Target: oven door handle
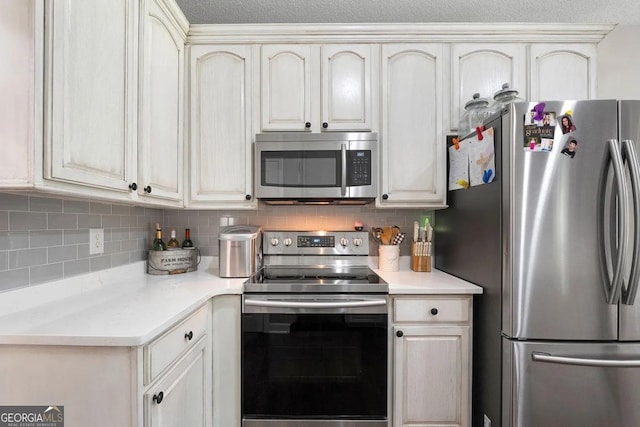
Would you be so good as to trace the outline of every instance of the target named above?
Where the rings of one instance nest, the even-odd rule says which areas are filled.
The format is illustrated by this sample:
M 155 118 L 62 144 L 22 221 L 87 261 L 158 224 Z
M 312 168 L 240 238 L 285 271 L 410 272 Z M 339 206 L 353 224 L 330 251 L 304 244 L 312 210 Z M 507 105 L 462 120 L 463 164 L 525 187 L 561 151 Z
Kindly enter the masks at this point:
M 371 307 L 380 306 L 386 306 L 387 302 L 386 299 L 362 300 L 340 301 L 328 301 L 316 302 L 293 300 L 259 300 L 245 299 L 244 304 L 248 306 L 283 308 L 309 308 L 320 309 L 343 308 Z

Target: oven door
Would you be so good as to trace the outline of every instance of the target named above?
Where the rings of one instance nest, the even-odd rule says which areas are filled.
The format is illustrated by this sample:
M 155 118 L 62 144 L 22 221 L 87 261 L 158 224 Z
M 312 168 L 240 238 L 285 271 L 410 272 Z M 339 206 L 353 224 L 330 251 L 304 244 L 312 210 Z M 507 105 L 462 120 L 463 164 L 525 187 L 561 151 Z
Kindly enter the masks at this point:
M 242 403 L 243 427 L 274 426 L 321 427 L 387 427 L 387 296 L 337 295 L 254 295 L 243 296 L 242 331 Z

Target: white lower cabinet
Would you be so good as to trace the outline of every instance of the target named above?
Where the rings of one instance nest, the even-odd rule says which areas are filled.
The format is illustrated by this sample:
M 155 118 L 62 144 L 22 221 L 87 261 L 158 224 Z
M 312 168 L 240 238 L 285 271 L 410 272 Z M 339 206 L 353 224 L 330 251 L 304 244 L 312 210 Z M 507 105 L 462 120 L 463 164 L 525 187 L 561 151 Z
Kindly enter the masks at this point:
M 401 427 L 470 426 L 471 414 L 471 296 L 461 296 L 459 297 L 398 297 L 394 299 L 393 343 L 393 427 Z
M 150 387 L 144 395 L 144 409 L 145 427 L 163 427 L 186 426 L 201 427 L 210 426 L 207 415 L 211 413 L 207 397 L 210 392 L 207 388 L 211 383 L 206 381 L 209 363 L 206 338 L 202 337 L 191 351 L 184 356 L 173 369 L 161 377 L 159 381 Z
M 55 404 L 64 406 L 65 425 L 103 427 L 138 427 L 165 426 L 212 427 L 212 376 L 211 329 L 212 321 L 211 304 L 207 303 L 146 345 L 137 347 L 119 346 L 52 345 L 0 345 L 0 401 L 4 405 L 34 405 Z
M 146 386 L 143 399 L 144 427 L 165 427 L 180 426 L 211 427 L 212 401 L 211 324 L 212 317 L 210 304 L 206 304 L 175 326 L 144 347 L 143 351 L 144 369 L 143 381 Z

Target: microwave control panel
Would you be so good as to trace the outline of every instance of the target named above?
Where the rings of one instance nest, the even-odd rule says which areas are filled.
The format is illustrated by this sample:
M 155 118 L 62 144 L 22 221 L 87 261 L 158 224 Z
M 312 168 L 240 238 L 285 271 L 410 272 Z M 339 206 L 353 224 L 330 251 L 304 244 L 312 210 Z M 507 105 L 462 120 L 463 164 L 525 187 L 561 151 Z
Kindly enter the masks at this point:
M 348 186 L 364 186 L 371 185 L 371 150 L 351 150 L 347 152 L 349 157 L 348 160 L 349 164 L 348 173 Z

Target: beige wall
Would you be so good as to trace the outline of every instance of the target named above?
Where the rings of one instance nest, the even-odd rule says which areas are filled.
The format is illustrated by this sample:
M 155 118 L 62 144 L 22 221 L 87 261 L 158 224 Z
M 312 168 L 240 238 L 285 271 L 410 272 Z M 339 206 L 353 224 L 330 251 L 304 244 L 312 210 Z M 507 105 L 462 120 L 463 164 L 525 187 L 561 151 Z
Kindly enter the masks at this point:
M 620 25 L 610 32 L 598 46 L 597 87 L 598 99 L 640 99 L 640 25 Z

